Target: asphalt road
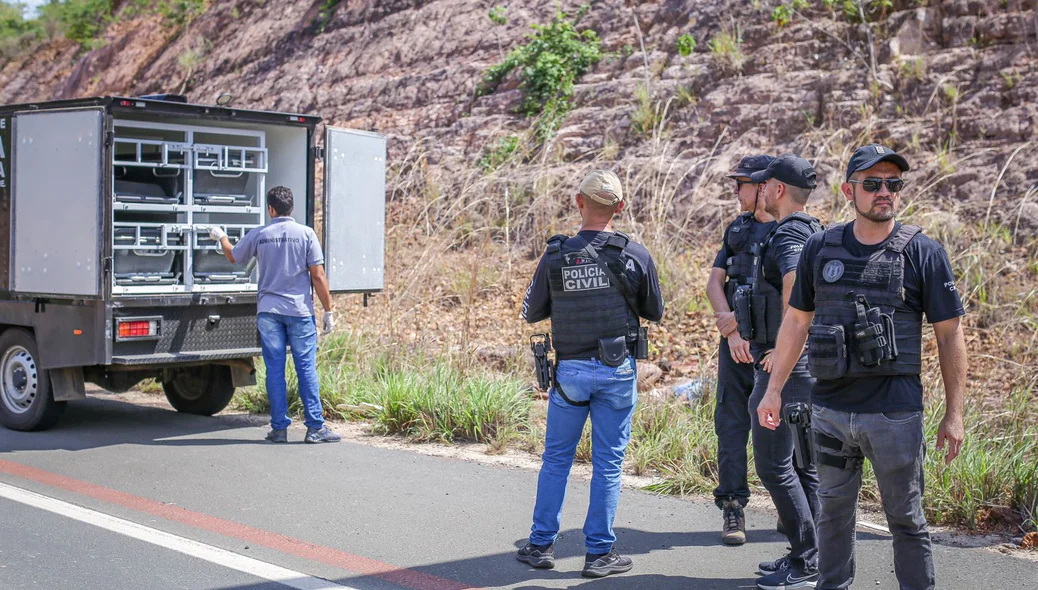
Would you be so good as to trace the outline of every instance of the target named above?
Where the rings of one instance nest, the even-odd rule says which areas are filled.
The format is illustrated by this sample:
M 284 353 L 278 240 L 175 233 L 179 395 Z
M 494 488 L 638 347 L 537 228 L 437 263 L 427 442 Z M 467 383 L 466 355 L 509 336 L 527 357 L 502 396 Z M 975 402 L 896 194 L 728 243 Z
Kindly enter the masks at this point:
M 44 433 L 17 433 L 0 428 L 0 589 L 27 588 L 253 590 L 273 588 L 349 588 L 367 590 L 494 588 L 697 589 L 754 588 L 756 562 L 784 554 L 786 542 L 773 530 L 775 515 L 768 511 L 749 511 L 749 544 L 736 548 L 719 546 L 719 513 L 710 501 L 691 502 L 624 490 L 617 519 L 618 549 L 636 561 L 632 572 L 599 580 L 585 580 L 579 576 L 584 550 L 581 529 L 588 496 L 586 481 L 571 481 L 556 570 L 537 571 L 515 561 L 514 552 L 528 534 L 536 480 L 535 472 L 355 444 L 303 445 L 301 429 L 289 431 L 294 444 L 275 446 L 261 442 L 266 429 L 240 417 L 201 418 L 123 402 L 117 396 L 102 396 L 71 404 L 57 428 Z M 950 590 L 1038 588 L 1038 564 L 981 548 L 965 549 L 937 544 L 934 549 L 940 588 Z M 882 533 L 859 531 L 856 588 L 895 589 L 890 538 Z

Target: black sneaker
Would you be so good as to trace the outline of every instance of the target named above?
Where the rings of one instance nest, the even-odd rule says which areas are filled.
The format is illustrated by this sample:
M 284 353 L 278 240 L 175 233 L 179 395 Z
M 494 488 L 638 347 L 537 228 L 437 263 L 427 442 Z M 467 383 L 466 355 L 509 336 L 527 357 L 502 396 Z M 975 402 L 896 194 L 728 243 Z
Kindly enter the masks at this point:
M 341 437 L 332 431 L 326 426 L 322 426 L 320 429 L 308 428 L 304 440 L 305 443 L 332 443 L 341 441 Z
M 742 545 L 746 541 L 744 512 L 740 503 L 734 500 L 726 500 L 723 505 L 723 519 L 722 540 L 725 545 Z
M 287 429 L 272 429 L 266 434 L 265 440 L 275 443 L 287 443 Z
M 585 558 L 585 565 L 582 574 L 584 577 L 595 578 L 600 578 L 613 574 L 626 572 L 632 569 L 633 563 L 631 559 L 626 557 L 621 556 L 612 548 L 608 554 L 594 554 L 588 553 Z
M 774 572 L 757 580 L 757 587 L 762 590 L 792 590 L 804 588 L 815 588 L 819 577 L 817 570 L 806 571 L 796 566 L 791 565 L 785 569 Z
M 784 556 L 774 561 L 770 561 L 760 562 L 757 573 L 761 575 L 767 575 L 788 569 L 789 565 L 789 561 L 788 556 Z
M 541 569 L 550 569 L 554 568 L 554 545 L 535 545 L 529 542 L 517 551 L 516 557 L 519 561 L 527 564 L 534 568 Z

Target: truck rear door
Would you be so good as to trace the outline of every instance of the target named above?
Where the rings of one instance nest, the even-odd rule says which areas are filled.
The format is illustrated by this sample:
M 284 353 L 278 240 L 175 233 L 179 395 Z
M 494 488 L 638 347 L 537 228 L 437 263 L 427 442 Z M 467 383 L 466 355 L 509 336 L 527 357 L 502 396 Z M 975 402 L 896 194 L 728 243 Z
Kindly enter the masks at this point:
M 102 297 L 102 274 L 104 235 L 103 167 L 105 109 L 93 108 L 18 112 L 13 116 L 12 145 L 12 259 L 11 263 L 12 289 L 21 294 L 93 299 Z
M 327 272 L 331 293 L 381 292 L 384 285 L 385 212 L 386 157 L 386 137 L 373 133 L 330 127 L 326 129 L 325 147 L 324 244 Z

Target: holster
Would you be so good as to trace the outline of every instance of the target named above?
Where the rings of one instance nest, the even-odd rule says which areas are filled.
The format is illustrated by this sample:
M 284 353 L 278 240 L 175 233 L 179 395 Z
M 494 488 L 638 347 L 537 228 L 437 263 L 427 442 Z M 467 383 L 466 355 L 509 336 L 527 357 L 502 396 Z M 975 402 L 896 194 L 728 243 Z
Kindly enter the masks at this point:
M 897 353 L 896 348 L 893 322 L 889 315 L 883 314 L 878 307 L 870 307 L 865 295 L 857 295 L 853 304 L 856 308 L 857 320 L 853 327 L 853 347 L 859 362 L 863 367 L 877 367 L 883 362 L 896 360 Z
M 793 403 L 784 405 L 782 412 L 782 418 L 790 427 L 793 434 L 794 458 L 797 464 L 803 469 L 813 466 L 815 461 L 814 450 L 811 438 L 811 415 L 812 411 L 810 405 L 803 403 Z
M 548 391 L 554 383 L 554 365 L 548 357 L 548 353 L 552 351 L 551 339 L 549 334 L 535 334 L 530 337 L 531 347 L 534 356 L 538 387 L 542 391 Z
M 736 288 L 734 296 L 734 311 L 738 326 L 738 331 L 741 338 L 747 341 L 752 341 L 754 333 L 753 327 L 752 302 L 752 288 L 748 285 L 741 285 Z

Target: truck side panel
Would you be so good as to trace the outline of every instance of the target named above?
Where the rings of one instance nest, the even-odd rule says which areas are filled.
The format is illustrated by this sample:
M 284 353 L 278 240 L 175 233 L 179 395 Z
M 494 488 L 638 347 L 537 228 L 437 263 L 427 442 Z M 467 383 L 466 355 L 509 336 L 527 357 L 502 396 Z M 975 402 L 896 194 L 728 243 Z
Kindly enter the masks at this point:
M 0 113 L 0 292 L 10 291 L 10 268 L 11 222 L 10 175 L 12 171 L 10 164 L 11 142 L 11 118 L 9 112 Z
M 105 308 L 103 302 L 37 304 L 30 301 L 2 301 L 0 305 L 0 325 L 28 328 L 34 332 L 39 352 L 39 364 L 45 369 L 88 366 L 106 363 L 106 335 Z

